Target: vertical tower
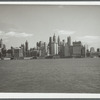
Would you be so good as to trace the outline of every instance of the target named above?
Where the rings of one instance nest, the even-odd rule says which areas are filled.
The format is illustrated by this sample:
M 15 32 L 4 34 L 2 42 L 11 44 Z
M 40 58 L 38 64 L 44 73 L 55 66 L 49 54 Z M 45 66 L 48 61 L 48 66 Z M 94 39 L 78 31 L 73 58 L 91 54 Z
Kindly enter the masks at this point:
M 58 35 L 58 47 L 60 44 L 60 37 Z
M 0 48 L 3 48 L 3 41 L 4 40 L 0 39 Z
M 0 39 L 0 58 L 2 58 L 2 52 L 3 44 L 2 39 Z
M 91 47 L 90 50 L 91 53 L 94 53 L 95 51 L 94 47 Z
M 53 40 L 55 44 L 56 42 L 56 37 L 54 33 Z
M 25 46 L 25 50 L 28 51 L 28 41 L 26 39 Z
M 50 55 L 52 51 L 52 46 L 51 45 L 53 41 L 52 37 L 50 37 L 49 40 L 49 51 Z
M 65 45 L 64 51 L 64 55 L 65 57 L 69 57 L 70 55 L 69 47 L 67 43 Z
M 14 54 L 14 49 L 11 45 L 11 57 L 14 57 L 15 53 Z
M 28 41 L 26 39 L 25 46 L 25 56 L 28 57 L 29 56 L 28 49 Z
M 71 46 L 71 37 L 69 37 L 71 36 L 67 37 L 67 40 L 68 46 Z
M 24 44 L 21 44 L 21 47 L 23 52 L 23 56 L 25 56 L 25 48 Z
M 58 42 L 57 44 L 55 33 L 53 37 L 53 42 L 51 44 L 51 54 L 54 55 L 58 55 Z
M 39 48 L 39 43 L 37 41 L 36 45 L 38 51 Z
M 58 43 L 56 43 L 56 55 L 58 55 Z
M 63 40 L 63 46 L 65 46 L 65 40 Z

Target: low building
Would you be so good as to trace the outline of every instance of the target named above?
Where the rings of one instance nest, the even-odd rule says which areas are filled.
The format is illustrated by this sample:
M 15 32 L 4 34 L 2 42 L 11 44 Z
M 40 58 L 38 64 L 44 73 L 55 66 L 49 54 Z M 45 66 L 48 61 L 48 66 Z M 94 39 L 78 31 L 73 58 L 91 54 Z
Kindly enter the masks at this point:
M 73 46 L 70 46 L 70 57 L 72 57 L 73 53 Z
M 8 49 L 6 53 L 6 57 L 9 58 L 13 57 L 12 56 L 12 50 L 10 49 Z
M 82 46 L 81 54 L 82 52 L 81 56 L 83 57 L 86 57 L 86 53 L 85 46 Z
M 23 49 L 21 48 L 14 48 L 14 59 L 18 59 L 23 58 Z

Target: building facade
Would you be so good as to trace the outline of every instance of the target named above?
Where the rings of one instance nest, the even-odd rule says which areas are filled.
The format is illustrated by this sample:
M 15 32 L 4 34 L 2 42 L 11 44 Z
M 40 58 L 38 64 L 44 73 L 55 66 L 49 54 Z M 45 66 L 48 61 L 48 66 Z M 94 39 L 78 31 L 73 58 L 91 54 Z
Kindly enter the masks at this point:
M 81 41 L 77 41 L 79 42 L 73 42 L 73 57 L 81 57 L 82 55 L 82 46 Z
M 68 44 L 68 43 L 65 44 L 64 57 L 70 57 L 70 48 Z
M 21 48 L 16 47 L 15 49 L 14 47 L 14 59 L 18 59 L 23 58 L 23 49 Z

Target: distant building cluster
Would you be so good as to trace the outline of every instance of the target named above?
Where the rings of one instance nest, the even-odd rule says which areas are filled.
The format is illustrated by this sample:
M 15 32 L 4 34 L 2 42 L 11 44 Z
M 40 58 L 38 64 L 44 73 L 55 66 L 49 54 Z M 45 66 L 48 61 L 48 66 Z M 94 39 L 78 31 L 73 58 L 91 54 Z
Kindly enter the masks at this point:
M 54 33 L 53 37 L 49 37 L 49 42 L 48 44 L 45 42 L 40 41 L 36 43 L 36 47 L 35 48 L 31 48 L 29 49 L 28 41 L 25 42 L 25 44 L 21 44 L 21 46 L 19 47 L 11 47 L 11 48 L 7 50 L 6 47 L 6 46 L 7 45 L 3 44 L 3 40 L 1 38 L 0 41 L 0 57 L 1 59 L 5 58 L 18 59 L 22 59 L 26 57 L 33 57 L 33 59 L 38 58 L 36 57 L 41 58 L 76 58 L 91 57 L 100 57 L 100 48 L 97 49 L 97 51 L 95 51 L 94 47 L 91 47 L 89 51 L 85 46 L 82 45 L 81 41 L 76 41 L 72 43 L 71 41 L 71 37 L 69 36 L 65 39 L 67 39 L 67 42 L 64 40 L 61 41 L 59 35 L 57 38 Z

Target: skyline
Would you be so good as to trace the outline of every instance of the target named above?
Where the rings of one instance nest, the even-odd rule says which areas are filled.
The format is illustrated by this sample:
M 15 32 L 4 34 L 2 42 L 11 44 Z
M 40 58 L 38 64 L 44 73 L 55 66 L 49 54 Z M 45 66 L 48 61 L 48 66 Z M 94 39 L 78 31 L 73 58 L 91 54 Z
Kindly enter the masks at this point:
M 30 6 L 14 5 L 0 5 L 0 29 L 0 38 L 4 39 L 3 40 L 3 43 L 6 44 L 7 48 L 9 48 L 12 46 L 16 47 L 20 45 L 21 44 L 25 43 L 26 39 L 29 43 L 29 47 L 32 48 L 36 46 L 36 42 L 40 41 L 49 42 L 49 37 L 53 35 L 55 33 L 57 37 L 59 35 L 61 38 L 61 40 L 64 39 L 67 41 L 67 37 L 70 36 L 71 36 L 72 40 L 72 42 L 77 41 L 82 41 L 83 44 L 87 44 L 89 48 L 92 47 L 93 47 L 96 49 L 100 47 L 99 45 L 100 43 L 100 34 L 99 36 L 100 30 L 100 25 L 99 21 L 100 15 L 100 6 L 57 6 L 39 6 L 33 5 L 35 6 L 29 5 Z

